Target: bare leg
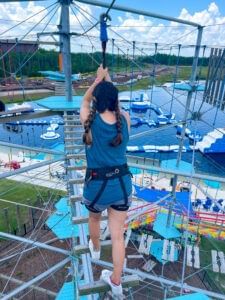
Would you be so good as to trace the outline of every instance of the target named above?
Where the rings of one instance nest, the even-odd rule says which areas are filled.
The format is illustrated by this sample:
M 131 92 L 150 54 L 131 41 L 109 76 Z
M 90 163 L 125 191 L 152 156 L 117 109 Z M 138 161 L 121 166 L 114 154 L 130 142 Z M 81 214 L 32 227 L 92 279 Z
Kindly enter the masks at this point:
M 99 242 L 100 236 L 100 227 L 101 213 L 97 213 L 89 212 L 89 227 L 90 239 L 91 239 L 95 250 L 99 250 L 100 248 L 100 240 Z
M 109 221 L 108 223 L 111 236 L 112 244 L 112 249 L 113 267 L 114 265 L 113 273 L 111 277 L 112 282 L 119 285 L 121 281 L 121 276 L 124 263 L 125 254 L 124 233 L 124 225 L 127 214 L 127 211 L 117 211 L 109 207 L 108 212 Z

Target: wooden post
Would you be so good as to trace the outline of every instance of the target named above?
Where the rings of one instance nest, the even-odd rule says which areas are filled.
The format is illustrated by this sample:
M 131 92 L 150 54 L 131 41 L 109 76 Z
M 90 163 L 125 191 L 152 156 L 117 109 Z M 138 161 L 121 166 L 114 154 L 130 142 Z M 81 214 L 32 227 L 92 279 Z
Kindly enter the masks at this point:
M 7 227 L 8 232 L 11 232 L 11 227 L 9 221 L 8 208 L 4 208 L 3 210 L 4 214 L 5 223 Z
M 28 220 L 29 224 L 33 227 L 32 228 L 34 227 L 33 216 L 32 208 L 30 207 L 28 208 L 29 222 Z
M 21 229 L 21 221 L 20 206 L 18 205 L 16 205 L 16 213 L 17 225 L 18 233 L 20 233 Z

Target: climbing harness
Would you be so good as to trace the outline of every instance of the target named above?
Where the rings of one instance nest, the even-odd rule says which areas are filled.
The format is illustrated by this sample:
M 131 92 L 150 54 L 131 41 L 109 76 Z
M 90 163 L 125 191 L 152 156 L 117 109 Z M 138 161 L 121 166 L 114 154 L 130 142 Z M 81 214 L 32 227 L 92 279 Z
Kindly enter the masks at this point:
M 94 206 L 101 196 L 107 184 L 108 180 L 110 180 L 118 178 L 120 183 L 121 188 L 123 192 L 125 203 L 126 206 L 128 202 L 128 197 L 125 185 L 122 177 L 129 174 L 132 176 L 132 175 L 127 164 L 122 165 L 110 167 L 97 168 L 93 169 L 91 168 L 87 168 L 86 173 L 85 180 L 85 184 L 88 185 L 88 183 L 92 180 L 98 180 L 103 181 L 101 186 L 99 190 L 94 199 L 89 206 L 90 207 L 94 208 Z

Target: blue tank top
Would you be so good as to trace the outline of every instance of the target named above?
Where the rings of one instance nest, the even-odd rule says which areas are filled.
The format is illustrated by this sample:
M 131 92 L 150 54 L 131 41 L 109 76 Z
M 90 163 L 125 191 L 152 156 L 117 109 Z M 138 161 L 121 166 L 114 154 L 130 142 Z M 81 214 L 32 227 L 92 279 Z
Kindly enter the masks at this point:
M 110 142 L 116 137 L 117 131 L 116 124 L 109 124 L 104 121 L 99 113 L 96 113 L 94 120 L 91 126 L 92 141 L 92 145 L 86 147 L 87 168 L 97 168 L 115 166 L 124 164 L 127 162 L 126 155 L 126 147 L 129 139 L 128 126 L 125 117 L 121 114 L 122 128 L 122 136 L 123 136 L 121 144 L 115 147 L 110 146 Z
M 117 131 L 116 124 L 109 124 L 105 122 L 102 118 L 99 113 L 97 113 L 91 126 L 92 140 L 92 145 L 85 147 L 86 151 L 87 167 L 90 168 L 95 168 L 108 167 L 122 165 L 127 163 L 126 152 L 126 147 L 129 139 L 129 135 L 127 122 L 124 116 L 121 116 L 122 128 L 121 132 L 123 137 L 121 144 L 115 147 L 110 146 L 110 142 L 116 137 Z M 98 209 L 115 204 L 124 204 L 124 195 L 118 178 L 112 180 L 108 180 L 107 184 L 104 190 L 95 207 Z M 89 183 L 84 185 L 83 195 L 85 200 L 82 202 L 89 205 L 95 198 L 95 197 L 102 185 L 102 181 L 95 180 L 91 180 Z M 132 192 L 132 184 L 131 177 L 129 174 L 122 177 L 125 185 L 126 191 L 128 196 L 130 196 Z

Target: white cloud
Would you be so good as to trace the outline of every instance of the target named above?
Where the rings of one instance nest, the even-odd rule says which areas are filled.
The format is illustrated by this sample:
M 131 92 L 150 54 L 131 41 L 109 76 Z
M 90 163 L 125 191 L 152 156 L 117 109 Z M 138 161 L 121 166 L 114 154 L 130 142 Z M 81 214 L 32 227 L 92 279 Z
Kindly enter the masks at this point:
M 141 16 L 126 14 L 125 17 L 118 17 L 118 24 L 122 27 L 116 28 L 116 31 L 130 41 L 146 42 L 151 43 L 168 43 L 166 44 L 174 43 L 178 44 L 191 45 L 195 44 L 197 32 L 192 26 L 183 26 L 180 24 L 174 22 L 170 22 L 166 24 L 159 24 L 158 20 L 151 19 Z M 224 23 L 225 23 L 225 16 L 221 15 L 218 7 L 214 1 L 205 9 L 191 14 L 185 6 L 177 17 L 178 18 L 208 26 L 204 28 L 203 35 L 202 44 L 213 45 L 225 45 L 225 26 L 214 25 Z M 185 54 L 194 54 L 192 49 L 192 53 L 185 50 Z
M 113 20 L 113 24 L 120 26 L 112 29 L 130 42 L 135 41 L 140 48 L 149 48 L 149 43 L 160 43 L 165 44 L 179 43 L 185 45 L 190 44 L 194 44 L 196 40 L 196 32 L 189 33 L 195 28 L 172 22 L 166 23 L 156 19 L 121 12 L 121 14 Z M 177 17 L 204 25 L 209 26 L 204 28 L 202 44 L 215 45 L 224 45 L 225 37 L 225 26 L 214 25 L 216 24 L 225 23 L 225 17 L 221 13 L 218 6 L 215 2 L 211 2 L 204 10 L 191 14 L 185 6 Z M 0 4 L 0 19 L 1 24 L 0 33 L 17 23 L 12 20 L 22 21 L 30 16 L 39 12 L 45 8 L 43 2 L 37 2 L 31 1 L 26 4 L 21 2 L 9 3 L 5 2 Z M 73 9 L 77 17 L 71 11 L 71 31 L 79 32 L 83 32 L 80 22 L 86 30 L 92 26 L 88 19 L 95 23 L 95 18 L 91 19 L 89 15 L 99 17 L 101 12 L 106 10 L 83 4 L 79 5 L 83 10 Z M 17 27 L 4 35 L 6 36 L 19 37 L 31 28 L 45 16 L 46 11 L 43 11 L 27 22 Z M 110 39 L 114 38 L 117 44 L 124 52 L 133 46 L 123 42 L 118 42 L 122 39 L 108 29 Z M 73 40 L 73 44 L 79 44 L 86 45 L 90 47 L 83 47 L 83 51 L 90 51 L 91 45 L 87 38 L 77 38 Z M 93 36 L 99 37 L 99 31 L 95 28 L 88 33 Z M 31 33 L 34 34 L 41 31 L 44 26 L 42 23 Z M 51 23 L 59 24 L 59 10 L 57 14 Z M 52 25 L 47 28 L 47 31 L 57 31 L 56 27 Z M 100 49 L 100 43 L 93 40 L 93 45 Z M 154 47 L 151 45 L 152 51 L 154 51 Z M 4 21 L 5 19 L 13 21 Z M 41 22 L 46 22 L 47 19 Z M 79 46 L 78 50 L 81 51 Z

